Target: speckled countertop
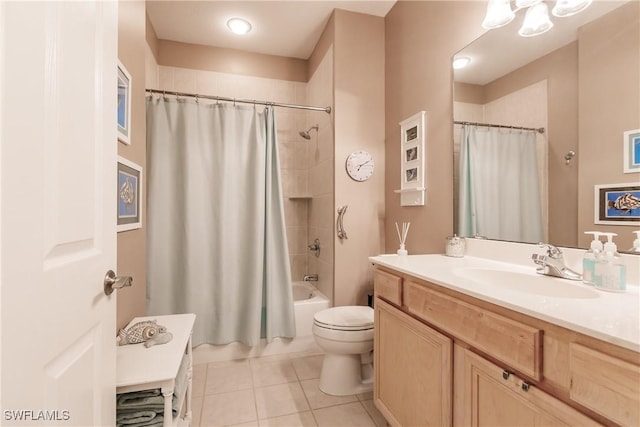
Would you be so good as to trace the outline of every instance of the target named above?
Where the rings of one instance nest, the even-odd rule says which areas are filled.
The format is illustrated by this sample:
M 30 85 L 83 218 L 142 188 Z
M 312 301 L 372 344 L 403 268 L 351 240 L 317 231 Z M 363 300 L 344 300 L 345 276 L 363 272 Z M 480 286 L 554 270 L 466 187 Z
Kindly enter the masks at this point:
M 532 262 L 530 266 L 502 262 L 473 256 L 454 258 L 439 254 L 399 256 L 394 254 L 369 257 L 370 262 L 428 281 L 447 288 L 563 327 L 635 351 L 640 351 L 640 293 L 637 285 L 628 285 L 625 293 L 604 292 L 578 282 L 538 275 Z

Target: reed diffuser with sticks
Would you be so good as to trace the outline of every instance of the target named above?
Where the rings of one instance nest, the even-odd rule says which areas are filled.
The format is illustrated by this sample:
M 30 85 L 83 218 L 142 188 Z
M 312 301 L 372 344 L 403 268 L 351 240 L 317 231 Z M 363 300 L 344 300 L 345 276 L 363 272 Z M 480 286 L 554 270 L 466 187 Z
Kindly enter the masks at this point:
M 402 232 L 400 229 L 397 222 L 395 224 L 400 244 L 400 246 L 396 253 L 400 256 L 405 256 L 409 254 L 405 248 L 405 244 L 410 225 L 410 222 L 402 222 Z

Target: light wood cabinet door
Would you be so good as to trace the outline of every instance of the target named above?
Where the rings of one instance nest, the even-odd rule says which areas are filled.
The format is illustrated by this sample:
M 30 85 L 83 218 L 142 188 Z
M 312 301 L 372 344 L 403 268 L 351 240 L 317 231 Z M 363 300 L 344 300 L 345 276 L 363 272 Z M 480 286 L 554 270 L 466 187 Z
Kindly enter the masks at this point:
M 375 371 L 374 392 L 375 404 L 392 426 L 452 426 L 452 341 L 448 338 L 390 305 L 379 298 L 375 300 L 375 333 L 374 366 Z
M 571 399 L 588 408 L 624 426 L 640 426 L 640 366 L 627 362 L 576 343 L 571 343 L 569 353 L 570 395 Z
M 508 374 L 501 368 L 468 350 L 455 353 L 464 355 L 463 381 L 455 384 L 463 384 L 463 392 L 457 394 L 462 401 L 455 404 L 462 404 L 464 409 L 464 415 L 463 426 L 511 426 L 596 426 L 600 425 L 554 397 L 532 386 L 525 391 L 523 387 L 524 381 L 512 374 Z

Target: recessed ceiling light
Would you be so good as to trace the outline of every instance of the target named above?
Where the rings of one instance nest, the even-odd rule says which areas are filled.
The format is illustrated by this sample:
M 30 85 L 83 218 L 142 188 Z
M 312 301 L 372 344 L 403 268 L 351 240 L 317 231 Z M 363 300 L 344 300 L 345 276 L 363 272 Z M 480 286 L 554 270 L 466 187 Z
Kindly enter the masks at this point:
M 249 22 L 241 18 L 232 18 L 227 21 L 227 25 L 230 30 L 234 33 L 240 35 L 244 35 L 251 31 L 252 27 Z
M 467 66 L 471 61 L 471 59 L 467 57 L 458 57 L 460 58 L 455 58 L 453 62 L 453 68 L 456 69 L 461 69 Z

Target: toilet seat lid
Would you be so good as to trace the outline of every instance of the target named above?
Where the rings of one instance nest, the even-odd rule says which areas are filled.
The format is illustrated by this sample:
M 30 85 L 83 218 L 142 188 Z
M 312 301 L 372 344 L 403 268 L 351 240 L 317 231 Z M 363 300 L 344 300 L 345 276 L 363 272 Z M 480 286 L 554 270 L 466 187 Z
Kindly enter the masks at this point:
M 374 323 L 374 313 L 373 309 L 367 306 L 340 306 L 322 310 L 314 314 L 314 321 L 320 326 L 325 325 L 333 329 L 365 329 L 372 328 Z

